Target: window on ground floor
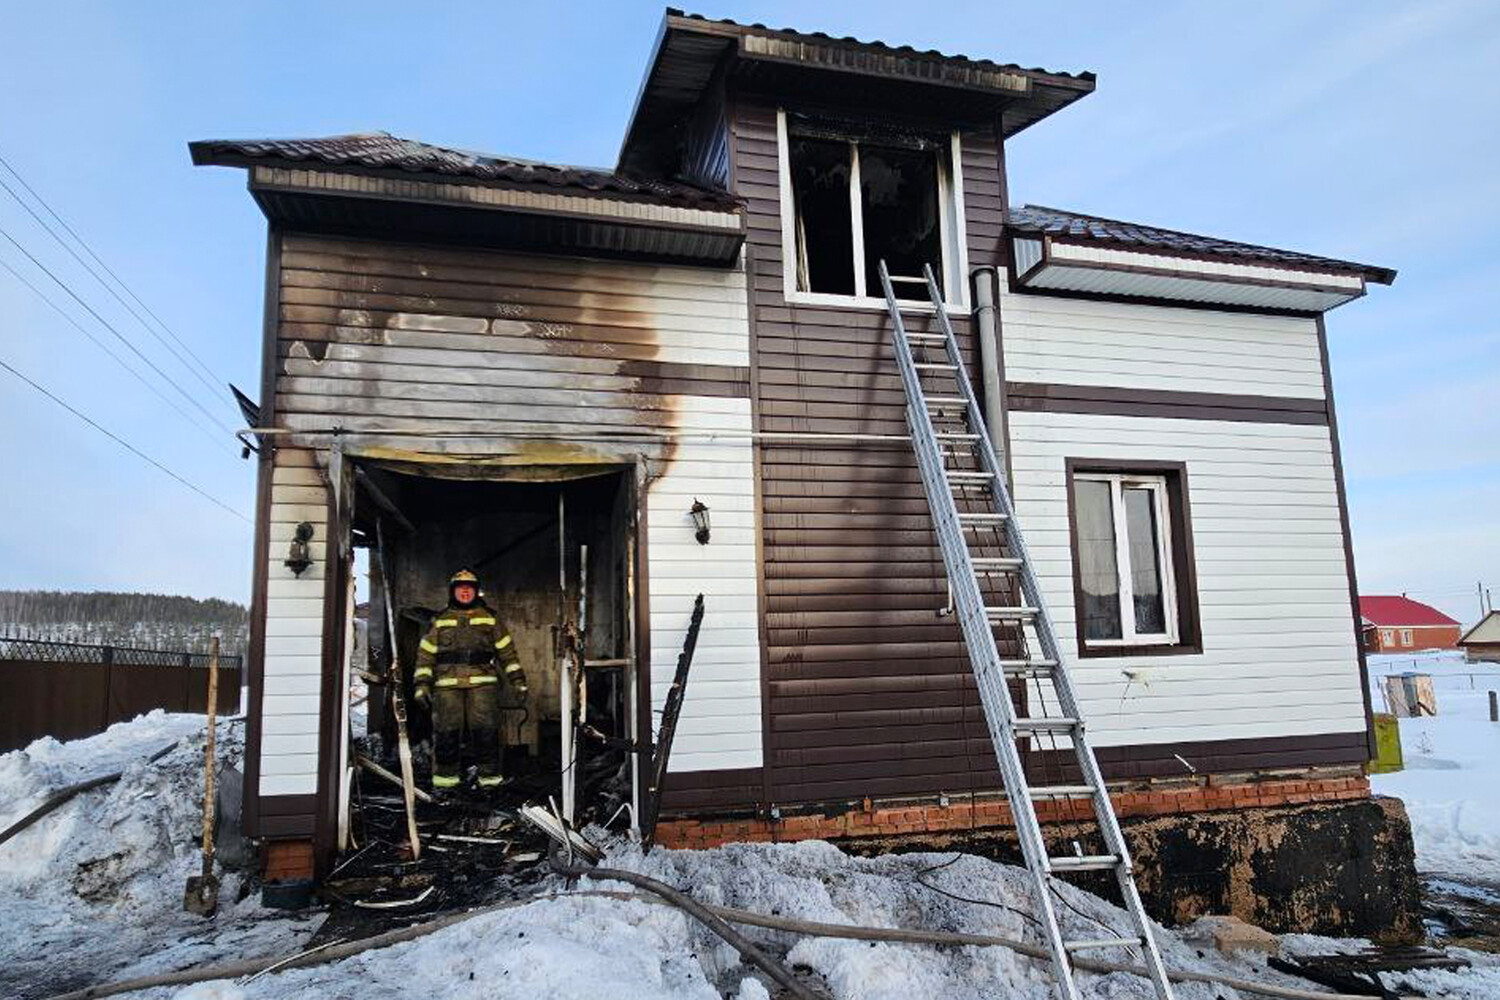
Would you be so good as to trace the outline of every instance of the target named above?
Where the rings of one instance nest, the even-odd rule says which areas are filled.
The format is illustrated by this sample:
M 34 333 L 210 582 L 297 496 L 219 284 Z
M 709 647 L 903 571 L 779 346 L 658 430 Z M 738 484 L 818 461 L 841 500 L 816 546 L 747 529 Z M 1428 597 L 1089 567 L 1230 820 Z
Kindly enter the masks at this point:
M 1401 644 L 1405 647 L 1409 647 L 1413 645 L 1413 633 L 1411 629 L 1401 629 Z
M 1069 484 L 1077 627 L 1080 656 L 1126 655 L 1137 652 L 1185 652 L 1201 650 L 1185 486 L 1185 470 L 1179 466 L 1128 468 L 1095 467 L 1083 462 L 1069 462 Z
M 1382 629 L 1380 634 L 1382 646 L 1395 646 L 1394 630 L 1390 629 Z

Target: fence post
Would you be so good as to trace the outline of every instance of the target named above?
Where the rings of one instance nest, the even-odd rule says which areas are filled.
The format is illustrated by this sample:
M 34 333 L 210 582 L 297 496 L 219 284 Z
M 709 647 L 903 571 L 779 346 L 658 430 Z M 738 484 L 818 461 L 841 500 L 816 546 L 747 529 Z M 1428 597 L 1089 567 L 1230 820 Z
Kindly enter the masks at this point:
M 1492 690 L 1488 692 L 1489 698 L 1489 716 L 1491 722 L 1500 722 L 1500 701 L 1497 701 L 1497 692 Z
M 102 723 L 99 731 L 102 732 L 111 725 L 111 719 L 113 700 L 112 694 L 114 650 L 112 646 L 104 645 L 102 649 L 102 657 L 104 680 L 102 687 L 102 708 L 101 717 Z

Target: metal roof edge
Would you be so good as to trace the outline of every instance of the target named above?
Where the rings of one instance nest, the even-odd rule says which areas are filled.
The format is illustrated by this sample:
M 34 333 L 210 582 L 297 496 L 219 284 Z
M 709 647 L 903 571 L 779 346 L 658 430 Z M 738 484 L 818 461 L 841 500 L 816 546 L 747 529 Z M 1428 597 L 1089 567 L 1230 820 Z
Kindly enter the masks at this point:
M 1195 240 L 1207 240 L 1260 253 L 1289 255 L 1280 259 L 1258 256 L 1254 253 L 1237 253 L 1232 249 L 1205 249 L 1192 251 L 1191 256 L 1230 262 L 1250 263 L 1313 271 L 1332 268 L 1361 275 L 1368 281 L 1387 286 L 1392 285 L 1398 273 L 1396 269 L 1224 238 L 1143 223 L 1117 219 L 1048 206 L 1026 203 L 1019 208 L 1052 213 L 1077 219 L 1152 231 Z M 1070 233 L 1061 236 L 1066 242 L 1083 243 L 1145 253 L 1171 251 L 1171 247 L 1089 234 Z M 1005 223 L 1007 232 L 1059 236 L 1040 224 L 1011 221 Z

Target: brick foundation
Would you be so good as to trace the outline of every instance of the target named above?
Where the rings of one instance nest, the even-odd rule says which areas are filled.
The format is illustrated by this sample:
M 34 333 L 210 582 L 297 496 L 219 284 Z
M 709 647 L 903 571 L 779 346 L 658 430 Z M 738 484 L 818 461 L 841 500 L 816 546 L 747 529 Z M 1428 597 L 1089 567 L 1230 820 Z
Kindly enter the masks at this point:
M 314 850 L 312 841 L 267 841 L 262 847 L 263 878 L 267 883 L 305 881 L 314 878 Z
M 825 811 L 785 814 L 779 819 L 756 817 L 737 818 L 665 819 L 657 826 L 656 842 L 669 848 L 709 848 L 732 842 L 767 842 L 897 836 L 905 834 L 949 833 L 1012 826 L 1011 811 L 1003 796 L 991 795 L 974 799 L 952 796 L 946 802 L 877 803 L 867 799 L 842 812 Z M 1368 800 L 1371 794 L 1368 780 L 1363 774 L 1350 772 L 1331 775 L 1259 778 L 1217 776 L 1110 792 L 1119 818 L 1198 814 L 1240 809 Z M 1093 820 L 1088 803 L 1039 801 L 1036 806 L 1040 821 Z

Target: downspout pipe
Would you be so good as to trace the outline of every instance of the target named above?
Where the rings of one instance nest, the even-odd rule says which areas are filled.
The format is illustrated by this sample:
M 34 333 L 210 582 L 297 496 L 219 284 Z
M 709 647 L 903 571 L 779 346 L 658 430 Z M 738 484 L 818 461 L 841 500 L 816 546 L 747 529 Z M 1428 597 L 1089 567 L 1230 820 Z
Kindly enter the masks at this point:
M 974 312 L 979 344 L 984 420 L 997 455 L 1009 478 L 1008 432 L 1003 397 L 1004 386 L 1000 351 L 997 295 L 996 291 L 998 277 L 995 267 L 982 267 L 974 270 L 972 276 L 974 291 Z

